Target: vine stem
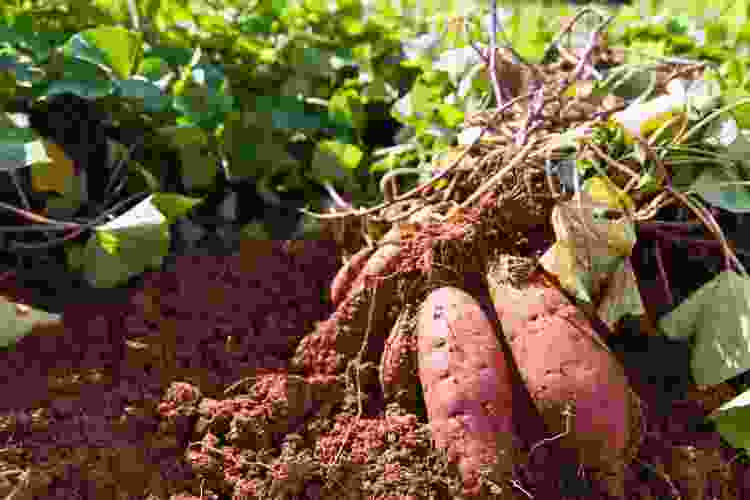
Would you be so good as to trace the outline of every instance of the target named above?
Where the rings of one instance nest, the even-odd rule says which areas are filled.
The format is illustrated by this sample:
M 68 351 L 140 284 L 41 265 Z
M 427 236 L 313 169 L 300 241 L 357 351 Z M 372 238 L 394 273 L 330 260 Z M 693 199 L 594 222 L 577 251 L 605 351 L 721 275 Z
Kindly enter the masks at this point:
M 297 211 L 314 218 L 322 220 L 331 219 L 339 219 L 354 215 L 359 216 L 370 215 L 401 201 L 411 198 L 425 190 L 432 185 L 449 174 L 453 172 L 472 148 L 479 143 L 481 139 L 489 128 L 485 126 L 471 144 L 467 145 L 463 151 L 453 160 L 449 166 L 439 172 L 434 176 L 424 183 L 401 195 L 396 197 L 391 200 L 367 209 L 358 209 L 348 212 L 342 212 L 331 214 L 320 214 L 302 208 Z M 505 103 L 502 107 L 495 111 L 489 121 L 490 124 L 495 120 L 505 111 L 518 102 L 531 97 L 534 93 L 528 93 L 516 97 Z

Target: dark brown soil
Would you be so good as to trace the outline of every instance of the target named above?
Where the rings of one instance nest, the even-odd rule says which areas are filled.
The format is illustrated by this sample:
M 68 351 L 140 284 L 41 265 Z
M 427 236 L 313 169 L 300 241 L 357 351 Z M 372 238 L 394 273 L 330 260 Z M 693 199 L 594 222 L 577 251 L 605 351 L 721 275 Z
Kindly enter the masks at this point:
M 328 286 L 339 264 L 334 245 L 324 242 L 247 244 L 236 257 L 179 257 L 171 271 L 151 274 L 120 303 L 92 305 L 72 298 L 64 310 L 63 323 L 40 328 L 0 355 L 2 394 L 0 409 L 0 497 L 19 499 L 98 499 L 194 500 L 198 499 L 381 500 L 452 499 L 460 492 L 456 470 L 432 446 L 424 414 L 407 414 L 396 406 L 383 407 L 375 365 L 362 365 L 359 391 L 345 374 L 302 377 L 286 369 L 299 340 L 334 311 L 326 299 Z M 638 362 L 627 362 L 648 353 L 622 353 L 634 388 L 647 405 L 647 426 L 641 452 L 630 467 L 626 487 L 630 499 L 750 499 L 750 466 L 703 421 L 704 415 L 735 394 L 728 385 L 702 393 L 688 384 L 678 390 Z M 540 448 L 510 487 L 514 498 L 555 499 L 599 499 L 586 475 L 553 446 Z M 5 294 L 22 302 L 27 293 L 5 282 Z M 487 498 L 511 498 L 493 493 L 498 485 L 487 484 Z M 358 415 L 358 397 L 364 398 L 363 413 Z

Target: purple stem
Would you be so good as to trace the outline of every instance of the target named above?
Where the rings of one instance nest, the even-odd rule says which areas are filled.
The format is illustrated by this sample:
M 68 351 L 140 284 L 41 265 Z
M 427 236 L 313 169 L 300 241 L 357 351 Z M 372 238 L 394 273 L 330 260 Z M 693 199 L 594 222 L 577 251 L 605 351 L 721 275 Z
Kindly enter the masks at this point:
M 656 258 L 657 266 L 659 272 L 660 282 L 661 280 L 668 301 L 670 306 L 674 306 L 674 297 L 671 291 L 671 289 L 667 274 L 665 269 L 660 246 L 658 240 L 654 242 L 655 248 L 655 254 Z
M 516 138 L 516 143 L 519 147 L 525 145 L 529 136 L 532 123 L 540 122 L 540 115 L 544 106 L 544 99 L 543 86 L 539 85 L 535 92 L 534 98 L 529 108 L 529 113 L 523 127 L 520 129 Z
M 323 186 L 326 190 L 335 203 L 341 208 L 347 209 L 351 210 L 353 208 L 351 204 L 344 200 L 338 193 L 330 182 L 325 182 Z
M 497 26 L 497 0 L 491 0 L 491 16 L 490 49 L 489 66 L 491 79 L 498 107 L 499 108 L 505 103 L 505 94 L 497 78 L 496 70 Z

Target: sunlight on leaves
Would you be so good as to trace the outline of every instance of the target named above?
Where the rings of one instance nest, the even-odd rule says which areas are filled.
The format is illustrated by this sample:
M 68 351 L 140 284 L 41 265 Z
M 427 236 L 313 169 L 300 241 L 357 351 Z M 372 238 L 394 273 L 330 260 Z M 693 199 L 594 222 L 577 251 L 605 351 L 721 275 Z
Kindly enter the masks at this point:
M 151 268 L 158 268 L 169 251 L 170 238 L 167 219 L 159 210 L 153 202 L 153 196 L 150 196 L 119 217 L 97 228 L 87 241 L 83 251 L 83 276 L 93 287 L 106 288 L 113 287 Z
M 676 308 L 659 321 L 659 326 L 669 338 L 680 340 L 692 339 L 695 345 L 691 362 L 692 375 L 698 385 L 716 385 L 750 369 L 750 280 L 732 271 L 724 271 L 691 295 Z
M 715 410 L 708 417 L 715 422 L 717 430 L 721 435 L 732 447 L 740 449 L 750 450 L 750 428 L 747 424 L 750 418 L 750 390 L 747 390 Z
M 142 35 L 119 27 L 107 26 L 90 29 L 74 35 L 66 45 L 66 49 L 74 56 L 85 60 L 111 68 L 120 79 L 127 79 L 133 70 L 137 59 L 141 53 L 143 45 Z

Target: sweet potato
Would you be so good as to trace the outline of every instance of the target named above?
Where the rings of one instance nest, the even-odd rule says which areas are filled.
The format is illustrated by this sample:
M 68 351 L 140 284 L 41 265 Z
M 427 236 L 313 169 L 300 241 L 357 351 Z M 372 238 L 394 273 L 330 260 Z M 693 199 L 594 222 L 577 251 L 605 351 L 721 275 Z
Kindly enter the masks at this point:
M 449 460 L 457 464 L 467 493 L 478 494 L 480 489 L 480 468 L 489 467 L 499 486 L 506 489 L 515 458 L 516 440 L 513 432 L 512 409 L 513 396 L 510 368 L 491 324 L 476 300 L 466 292 L 452 287 L 444 287 L 432 291 L 422 304 L 417 317 L 418 371 L 424 394 L 432 436 L 437 447 L 447 451 Z
M 364 247 L 355 254 L 340 268 L 331 284 L 330 297 L 334 306 L 338 306 L 348 294 L 350 292 L 352 284 L 359 275 L 376 248 L 368 247 Z
M 640 401 L 630 388 L 622 367 L 593 329 L 587 317 L 558 290 L 545 284 L 540 274 L 531 272 L 524 283 L 498 279 L 496 265 L 488 276 L 492 299 L 515 362 L 528 389 L 550 432 L 561 435 L 559 442 L 561 446 L 575 450 L 581 464 L 588 467 L 599 478 L 605 480 L 609 495 L 624 497 L 624 468 L 637 452 L 641 424 Z
M 396 402 L 409 413 L 415 413 L 417 409 L 419 381 L 417 371 L 416 346 L 416 317 L 418 308 L 416 304 L 406 304 L 397 319 L 385 344 L 385 348 L 381 360 L 379 375 L 384 398 L 386 403 Z
M 290 366 L 293 370 L 308 373 L 334 374 L 341 370 L 358 354 L 366 337 L 368 341 L 365 351 L 365 361 L 373 361 L 380 360 L 385 340 L 395 321 L 398 312 L 401 308 L 401 297 L 396 292 L 397 281 L 393 278 L 370 282 L 367 277 L 385 276 L 392 273 L 401 251 L 399 243 L 400 234 L 396 228 L 383 239 L 395 243 L 385 244 L 369 257 L 367 263 L 352 284 L 349 291 L 344 291 L 341 302 L 328 320 L 319 324 L 300 341 L 290 362 Z
M 349 281 L 351 284 L 348 291 L 344 289 L 337 291 L 337 296 L 342 300 L 348 296 L 357 293 L 366 286 L 365 279 L 368 276 L 374 276 L 386 274 L 393 271 L 393 267 L 397 261 L 401 248 L 401 234 L 399 226 L 393 226 L 378 243 L 379 247 L 370 256 L 366 261 L 358 275 Z

